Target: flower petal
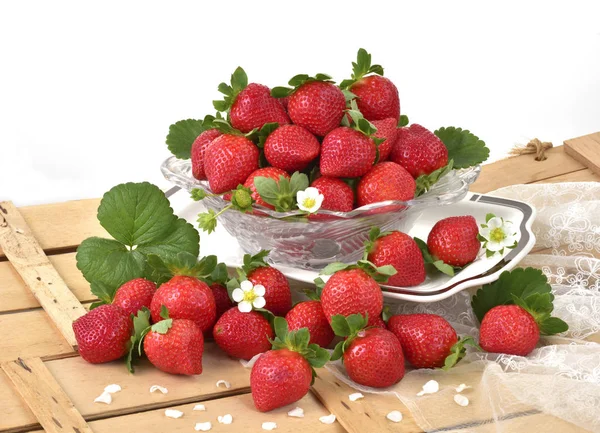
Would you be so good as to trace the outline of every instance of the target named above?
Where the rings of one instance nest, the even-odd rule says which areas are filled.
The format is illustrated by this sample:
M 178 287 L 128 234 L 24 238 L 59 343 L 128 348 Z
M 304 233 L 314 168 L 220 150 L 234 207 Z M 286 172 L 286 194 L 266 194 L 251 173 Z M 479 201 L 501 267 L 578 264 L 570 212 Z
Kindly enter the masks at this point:
M 304 193 L 305 191 L 307 197 L 314 199 L 316 199 L 318 196 L 320 194 L 318 189 L 314 187 L 309 187 L 304 190 Z
M 253 288 L 253 286 L 252 282 L 248 280 L 245 280 L 240 283 L 240 288 L 241 288 L 243 292 L 248 292 L 252 290 Z
M 491 231 L 489 228 L 481 228 L 479 232 L 480 235 L 486 239 L 489 240 L 490 235 Z
M 500 227 L 504 224 L 503 223 L 502 219 L 498 217 L 493 217 L 495 218 L 492 218 L 487 222 L 488 228 L 492 229 Z
M 260 297 L 265 295 L 266 291 L 265 287 L 262 285 L 259 284 L 254 286 L 254 295 Z
M 241 289 L 239 288 L 235 288 L 232 293 L 232 297 L 235 302 L 241 302 L 244 298 L 244 291 Z
M 509 247 L 513 246 L 516 241 L 517 241 L 516 236 L 508 236 L 501 242 L 504 247 Z
M 304 201 L 307 197 L 307 195 L 305 191 L 298 191 L 296 197 L 298 205 L 300 206 Z
M 263 308 L 266 304 L 264 297 L 256 297 L 252 303 L 252 304 L 254 307 L 255 308 Z
M 486 245 L 486 249 L 490 251 L 495 252 L 502 250 L 504 247 L 502 243 L 503 242 L 496 242 L 488 241 Z
M 513 223 L 509 221 L 505 221 L 503 227 L 503 229 L 506 235 L 512 235 L 516 234 L 516 231 Z
M 252 310 L 252 305 L 250 302 L 246 301 L 243 301 L 239 303 L 238 306 L 239 311 L 244 313 L 251 312 Z

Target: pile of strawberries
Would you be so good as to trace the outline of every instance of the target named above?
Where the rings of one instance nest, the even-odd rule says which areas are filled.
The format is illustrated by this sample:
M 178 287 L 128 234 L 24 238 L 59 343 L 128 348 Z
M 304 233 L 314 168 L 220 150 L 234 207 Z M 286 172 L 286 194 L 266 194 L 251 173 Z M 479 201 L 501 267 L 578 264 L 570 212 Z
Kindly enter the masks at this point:
M 417 190 L 416 180 L 449 165 L 448 149 L 434 133 L 417 124 L 407 126 L 408 118 L 401 116 L 398 90 L 392 81 L 383 76 L 383 67 L 371 64 L 371 55 L 360 48 L 350 79 L 344 80 L 338 85 L 324 74 L 294 76 L 289 82 L 290 87 L 276 87 L 272 89 L 262 84 L 250 83 L 243 69 L 238 68 L 232 75 L 230 84 L 221 83 L 218 88 L 225 96 L 223 100 L 213 102 L 218 113 L 201 121 L 186 120 L 172 125 L 167 141 L 175 155 L 182 158 L 191 155 L 192 173 L 197 180 L 208 180 L 212 193 L 225 195 L 241 186 L 247 188 L 254 203 L 280 211 L 297 209 L 294 201 L 284 204 L 262 191 L 258 191 L 254 180 L 260 177 L 272 179 L 277 182 L 297 172 L 307 174 L 310 186 L 317 188 L 325 197 L 320 209 L 345 212 L 368 204 L 390 200 L 406 201 L 414 198 Z M 191 137 L 198 133 L 192 143 L 181 144 L 191 146 L 191 151 L 177 153 L 177 135 Z M 192 129 L 184 134 L 186 126 Z

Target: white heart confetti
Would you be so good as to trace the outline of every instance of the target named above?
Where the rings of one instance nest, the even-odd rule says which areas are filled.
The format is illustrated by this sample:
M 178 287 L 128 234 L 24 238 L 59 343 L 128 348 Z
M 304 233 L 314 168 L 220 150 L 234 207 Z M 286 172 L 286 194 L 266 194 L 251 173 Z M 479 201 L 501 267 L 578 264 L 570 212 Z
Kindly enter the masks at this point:
M 224 385 L 226 389 L 230 389 L 231 387 L 231 386 L 230 382 L 223 380 L 218 380 L 216 383 L 216 387 L 219 387 L 220 385 Z
M 182 412 L 178 410 L 170 409 L 166 409 L 165 412 L 165 416 L 175 419 L 181 418 L 183 416 L 183 412 Z
M 463 383 L 464 384 L 460 384 L 456 389 L 456 392 L 459 393 L 465 390 L 466 389 L 471 388 L 471 386 L 466 385 Z
M 354 402 L 360 399 L 364 398 L 364 396 L 363 394 L 358 392 L 359 393 L 354 393 L 349 395 L 349 400 Z
M 98 403 L 111 404 L 112 400 L 111 394 L 108 392 L 105 391 L 93 401 L 96 403 Z
M 204 411 L 206 410 L 205 405 L 201 404 L 198 404 L 194 406 L 193 410 L 196 411 Z
M 152 393 L 158 390 L 159 391 L 163 394 L 167 394 L 168 393 L 168 389 L 159 385 L 152 385 L 150 388 L 150 393 Z
M 423 385 L 422 389 L 423 390 L 418 393 L 417 392 L 417 396 L 421 396 L 427 394 L 431 394 L 435 393 L 439 391 L 439 384 L 436 380 L 431 380 L 429 381 Z
M 295 407 L 295 408 L 291 410 L 287 413 L 289 415 L 287 416 L 294 417 L 303 418 L 304 416 L 304 411 L 303 409 L 299 407 Z
M 194 429 L 197 431 L 207 431 L 211 430 L 212 426 L 211 422 L 205 422 L 201 423 L 196 423 Z
M 456 394 L 454 397 L 454 401 L 459 405 L 464 407 L 469 405 L 469 400 L 468 398 L 461 394 Z
M 218 422 L 222 424 L 231 424 L 233 420 L 232 416 L 231 414 L 227 414 L 223 416 L 218 416 Z
M 331 424 L 335 422 L 336 421 L 336 417 L 334 414 L 330 414 L 330 415 L 320 417 L 319 420 L 321 423 L 326 424 Z
M 105 387 L 104 391 L 113 394 L 111 393 L 115 393 L 120 391 L 123 389 L 117 384 L 112 384 Z
M 255 363 L 262 354 L 263 353 L 259 353 L 251 358 L 251 359 L 247 361 L 242 359 L 239 360 L 243 367 L 248 368 L 252 368 Z
M 277 424 L 274 422 L 263 422 L 262 425 L 262 429 L 270 431 L 275 429 L 277 428 Z
M 395 410 L 390 412 L 386 415 L 386 418 L 391 421 L 396 423 L 400 422 L 403 418 L 403 417 L 400 411 Z

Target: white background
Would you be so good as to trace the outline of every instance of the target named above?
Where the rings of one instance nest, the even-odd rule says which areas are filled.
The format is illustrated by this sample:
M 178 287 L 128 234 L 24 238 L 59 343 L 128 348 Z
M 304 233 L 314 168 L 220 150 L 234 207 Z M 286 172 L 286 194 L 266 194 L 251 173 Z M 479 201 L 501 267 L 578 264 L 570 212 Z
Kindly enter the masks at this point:
M 493 159 L 503 158 L 511 147 L 535 137 L 555 142 L 600 130 L 600 2 L 458 2 L 324 1 L 203 1 L 125 2 L 3 1 L 0 5 L 0 197 L 24 205 L 98 196 L 119 182 L 148 180 L 165 187 L 158 166 L 169 154 L 164 141 L 169 124 L 184 118 L 199 118 L 212 111 L 211 101 L 219 96 L 215 88 L 242 64 L 251 80 L 272 86 L 283 85 L 294 74 L 324 72 L 340 80 L 348 76 L 358 47 L 366 48 L 399 88 L 402 112 L 427 127 L 458 126 L 469 129 L 489 144 Z

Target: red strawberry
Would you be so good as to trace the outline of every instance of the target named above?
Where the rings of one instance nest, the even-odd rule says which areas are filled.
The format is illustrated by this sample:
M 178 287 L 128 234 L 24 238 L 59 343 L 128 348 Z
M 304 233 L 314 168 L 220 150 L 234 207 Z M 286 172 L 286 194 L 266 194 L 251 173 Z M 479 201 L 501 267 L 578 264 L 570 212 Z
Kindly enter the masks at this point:
M 133 323 L 129 316 L 119 307 L 115 305 L 102 305 L 92 310 L 81 317 L 74 321 L 72 326 L 78 345 L 78 351 L 82 358 L 91 363 L 100 363 L 109 362 L 123 357 L 128 352 L 128 345 L 133 329 Z
M 320 209 L 335 211 L 349 212 L 353 209 L 354 197 L 354 192 L 351 187 L 340 179 L 323 176 L 312 182 L 311 186 L 317 188 L 320 193 L 324 195 L 324 199 Z
M 273 349 L 263 354 L 258 358 L 251 371 L 250 382 L 252 397 L 255 407 L 263 413 L 292 403 L 299 400 L 307 394 L 316 374 L 312 367 L 322 367 L 329 359 L 329 352 L 315 345 L 307 343 L 310 337 L 308 330 L 304 328 L 300 330 L 288 332 L 288 327 L 285 319 L 277 316 L 274 320 L 274 326 L 277 331 L 277 336 L 273 343 Z
M 195 375 L 202 373 L 202 359 L 204 344 L 203 334 L 194 321 L 185 319 L 167 319 L 154 324 L 144 340 L 144 350 L 150 362 L 161 371 L 172 374 Z
M 535 320 L 531 314 L 521 307 L 516 305 L 500 305 L 489 310 L 485 315 L 481 323 L 479 343 L 483 349 L 489 352 L 525 356 L 529 354 L 536 346 L 539 340 L 540 334 L 539 328 Z
M 310 334 L 310 339 L 309 343 L 317 344 L 322 347 L 327 347 L 332 341 L 334 337 L 334 333 L 325 315 L 320 301 L 314 300 L 297 303 L 287 314 L 285 318 L 288 324 L 290 330 L 298 330 L 302 328 L 307 328 Z
M 247 137 L 228 134 L 224 134 L 214 139 L 210 147 L 210 151 L 205 153 L 204 160 L 205 173 L 211 189 L 213 193 L 218 194 L 234 189 L 245 181 L 252 172 L 258 169 L 259 152 L 256 146 Z
M 462 267 L 474 261 L 480 249 L 481 244 L 477 237 L 479 230 L 475 218 L 471 216 L 458 216 L 456 217 L 451 217 L 438 221 L 434 226 L 428 236 L 427 245 L 429 252 L 437 259 L 451 266 Z
M 251 197 L 255 200 L 256 204 L 264 206 L 271 209 L 276 209 L 272 205 L 265 202 L 258 193 L 254 184 L 254 177 L 264 177 L 271 178 L 278 181 L 281 176 L 287 179 L 291 178 L 288 173 L 278 168 L 274 167 L 266 167 L 264 168 L 260 168 L 251 173 L 248 177 L 244 183 L 244 186 L 248 188 L 252 191 Z
M 387 78 L 376 75 L 373 75 L 362 78 L 350 87 L 350 91 L 357 96 L 357 104 L 359 109 L 367 120 L 371 121 L 382 120 L 388 118 L 395 118 L 397 123 L 400 116 L 400 104 L 398 90 L 394 84 Z
M 384 329 L 388 329 L 387 326 L 386 322 L 379 316 L 377 318 L 376 316 L 373 320 L 369 320 L 369 326 Z
M 361 385 L 379 388 L 387 387 L 398 383 L 403 377 L 405 373 L 404 358 L 401 344 L 393 333 L 385 329 L 377 328 L 362 329 L 366 324 L 365 318 L 359 315 L 354 315 L 348 318 L 338 315 L 333 318 L 332 325 L 337 335 L 347 338 L 337 345 L 332 356 L 332 360 L 342 358 L 347 374 L 352 380 Z
M 379 152 L 379 158 L 378 162 L 382 162 L 387 160 L 391 153 L 397 138 L 397 119 L 393 118 L 389 118 L 381 120 L 376 120 L 371 123 L 377 128 L 377 132 L 372 137 L 385 139 L 385 141 L 379 144 L 378 148 Z
M 127 315 L 136 315 L 138 311 L 144 307 L 149 308 L 153 297 L 156 291 L 156 284 L 143 278 L 137 278 L 122 285 L 116 292 L 112 303 L 122 308 Z
M 248 84 L 248 79 L 244 70 L 239 66 L 231 76 L 231 85 L 224 83 L 219 84 L 219 89 L 225 96 L 224 101 L 213 101 L 214 107 L 219 111 L 223 112 L 229 110 L 229 116 L 233 127 L 245 133 L 247 133 L 256 128 L 261 128 L 264 124 L 275 122 L 281 124 L 290 123 L 289 118 L 282 104 L 275 98 L 271 96 L 270 89 L 266 86 L 260 84 L 252 83 Z
M 415 178 L 421 175 L 430 173 L 448 164 L 448 150 L 441 140 L 433 133 L 420 125 L 413 124 L 408 127 L 399 128 L 396 140 L 391 155 L 391 160 L 401 165 Z
M 388 322 L 388 329 L 393 332 L 401 343 L 406 359 L 416 368 L 438 368 L 443 366 L 447 356 L 450 355 L 452 346 L 457 343 L 458 339 L 455 331 L 452 327 L 443 317 L 432 314 L 412 314 L 408 315 L 396 315 L 391 317 Z
M 234 306 L 233 303 L 229 297 L 227 289 L 225 286 L 219 283 L 214 283 L 209 286 L 212 292 L 215 299 L 216 311 L 216 319 L 220 318 L 225 312 Z
M 308 81 L 301 85 L 291 94 L 288 104 L 288 112 L 290 117 L 294 123 L 305 128 L 311 133 L 322 137 L 326 135 L 335 128 L 339 126 L 344 113 L 346 106 L 344 94 L 335 84 L 321 81 Z
M 154 295 L 150 308 L 153 322 L 157 322 L 161 320 L 161 307 L 164 305 L 168 310 L 171 318 L 176 319 L 188 319 L 194 321 L 203 332 L 209 329 L 215 321 L 216 317 L 216 310 L 215 299 L 210 288 L 207 284 L 193 277 L 185 276 L 174 276 L 167 282 L 161 285 Z
M 369 172 L 364 175 L 360 181 L 357 188 L 357 197 L 358 207 L 363 206 L 368 204 L 391 200 L 407 201 L 413 199 L 416 191 L 416 183 L 410 174 L 398 164 L 388 161 L 377 164 L 371 168 Z
M 209 129 L 201 133 L 192 144 L 191 153 L 192 175 L 199 180 L 206 180 L 206 175 L 204 167 L 204 155 L 206 150 L 215 138 L 223 134 L 219 130 L 212 128 L 214 129 Z
M 323 140 L 321 148 L 320 170 L 323 176 L 338 177 L 357 177 L 365 175 L 371 169 L 376 157 L 376 146 L 372 139 L 367 136 L 363 133 L 349 127 L 338 127 L 327 134 Z
M 261 266 L 248 273 L 247 278 L 254 285 L 261 285 L 265 287 L 265 297 L 266 304 L 264 308 L 270 311 L 275 315 L 279 316 L 283 316 L 292 308 L 291 292 L 288 281 L 282 272 L 270 266 Z
M 339 270 L 333 274 L 324 286 L 322 291 L 321 298 L 322 307 L 326 317 L 331 322 L 333 316 L 338 315 L 347 316 L 358 313 L 363 315 L 368 314 L 369 322 L 374 322 L 381 314 L 383 307 L 383 296 L 380 288 L 376 281 L 362 269 L 356 268 Z
M 233 307 L 224 313 L 218 320 L 213 329 L 213 336 L 218 346 L 230 356 L 247 360 L 258 354 L 268 350 L 272 347 L 269 339 L 273 339 L 274 333 L 268 321 L 260 314 L 254 311 L 246 313 L 240 312 L 237 307 Z
M 366 244 L 366 250 L 368 254 L 367 259 L 378 266 L 392 265 L 396 269 L 397 273 L 389 278 L 388 284 L 394 286 L 405 287 L 414 286 L 422 283 L 426 277 L 424 261 L 421 251 L 414 239 L 402 232 L 396 231 L 380 235 L 379 230 L 376 228 L 370 232 L 370 239 Z
M 264 146 L 265 157 L 272 166 L 291 172 L 300 171 L 307 167 L 309 163 L 319 156 L 320 144 L 316 137 L 303 127 L 296 125 L 283 125 L 278 128 L 269 135 L 266 140 Z

